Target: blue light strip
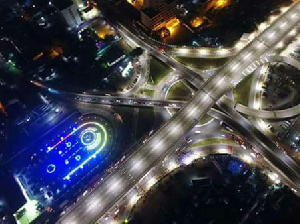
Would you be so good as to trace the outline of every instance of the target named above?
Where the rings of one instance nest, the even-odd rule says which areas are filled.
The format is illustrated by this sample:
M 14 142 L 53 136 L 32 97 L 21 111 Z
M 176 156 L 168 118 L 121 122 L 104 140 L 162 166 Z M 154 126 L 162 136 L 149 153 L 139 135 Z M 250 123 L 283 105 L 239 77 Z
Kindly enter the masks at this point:
M 71 171 L 62 179 L 66 180 L 69 180 L 70 178 L 78 169 L 83 168 L 83 166 L 87 164 L 90 160 L 102 151 L 102 150 L 105 146 L 107 142 L 107 134 L 106 130 L 104 126 L 98 123 L 94 122 L 88 122 L 90 123 L 86 123 L 79 127 L 78 129 L 82 127 L 83 125 L 92 124 L 93 124 L 101 128 L 104 133 L 104 138 L 103 143 L 99 149 L 92 155 Z

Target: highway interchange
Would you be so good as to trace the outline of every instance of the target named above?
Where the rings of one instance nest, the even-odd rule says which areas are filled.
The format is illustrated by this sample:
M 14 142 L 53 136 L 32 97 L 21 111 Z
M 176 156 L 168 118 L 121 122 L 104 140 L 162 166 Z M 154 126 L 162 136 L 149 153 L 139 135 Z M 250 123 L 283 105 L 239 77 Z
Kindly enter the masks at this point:
M 154 165 L 158 163 L 167 155 L 171 153 L 176 149 L 176 145 L 199 121 L 211 108 L 214 105 L 218 102 L 221 107 L 226 107 L 227 104 L 219 100 L 222 96 L 236 85 L 244 76 L 248 74 L 247 68 L 274 47 L 294 29 L 299 29 L 300 16 L 300 3 L 296 3 L 285 13 L 268 28 L 252 41 L 234 57 L 222 67 L 216 71 L 214 75 L 205 82 L 198 73 L 193 72 L 189 69 L 182 66 L 174 59 L 164 54 L 158 53 L 156 49 L 144 42 L 119 24 L 118 30 L 131 39 L 135 38 L 134 42 L 141 46 L 152 54 L 191 79 L 194 85 L 201 88 L 180 110 L 180 111 L 164 124 L 151 138 L 124 161 L 120 168 L 105 178 L 98 188 L 92 192 L 82 200 L 71 210 L 61 217 L 58 223 L 93 223 L 103 216 L 108 209 L 109 209 L 131 189 Z M 300 190 L 300 172 L 299 168 L 289 157 L 279 150 L 270 151 L 269 146 L 273 146 L 274 143 L 262 136 L 259 142 L 264 142 L 260 148 L 262 154 L 274 167 L 282 177 L 287 181 L 289 185 L 298 191 Z M 246 121 L 241 125 L 245 128 L 241 132 L 249 131 L 244 135 L 249 135 L 249 139 L 256 139 L 255 131 Z
M 155 107 L 176 108 L 180 108 L 184 105 L 185 101 L 175 100 L 152 99 L 146 98 L 138 98 L 127 96 L 127 91 L 125 96 L 121 95 L 113 96 L 91 95 L 87 94 L 82 94 L 58 90 L 54 91 L 58 93 L 58 97 L 69 100 L 73 100 L 86 103 L 121 106 L 144 107 Z M 280 119 L 291 118 L 297 116 L 300 112 L 300 105 L 294 106 L 295 107 L 279 110 L 269 110 L 257 109 L 253 107 L 246 106 L 238 103 L 234 103 L 234 109 L 243 114 L 253 117 L 261 118 L 266 119 Z M 284 62 L 295 67 L 300 70 L 300 62 L 292 58 L 283 57 L 277 56 L 268 56 L 265 64 L 273 62 Z M 255 87 L 251 91 L 252 95 L 257 93 L 258 83 L 251 86 Z M 38 86 L 42 86 L 43 85 L 32 80 L 32 83 Z M 156 89 L 158 89 L 161 95 L 162 86 Z M 167 90 L 161 97 L 166 97 Z M 180 79 L 173 79 L 170 81 L 177 81 Z M 171 86 L 169 81 L 168 90 L 169 90 Z M 161 83 L 166 86 L 165 82 Z M 260 76 L 258 74 L 257 80 Z M 45 86 L 44 89 L 48 89 Z M 174 84 L 175 82 L 171 83 Z

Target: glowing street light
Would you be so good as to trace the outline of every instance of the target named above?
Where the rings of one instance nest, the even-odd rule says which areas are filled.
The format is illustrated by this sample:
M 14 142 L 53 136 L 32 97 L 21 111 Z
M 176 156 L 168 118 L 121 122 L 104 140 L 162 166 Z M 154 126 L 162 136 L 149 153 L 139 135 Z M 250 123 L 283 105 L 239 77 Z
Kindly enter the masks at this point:
M 139 158 L 134 158 L 133 160 L 132 158 L 131 170 L 136 171 L 134 172 L 141 170 L 141 168 L 143 165 L 144 164 L 143 159 Z
M 218 153 L 223 154 L 228 154 L 228 149 L 224 148 L 219 148 L 217 151 Z
M 231 71 L 235 71 L 239 68 L 239 64 L 236 64 L 231 67 Z
M 155 177 L 151 177 L 148 181 L 146 186 L 148 190 L 154 185 L 156 185 L 154 184 L 158 181 L 157 180 Z
M 187 111 L 189 117 L 193 117 L 193 118 L 197 117 L 197 111 L 199 109 L 195 106 L 194 106 L 190 109 L 188 109 L 188 113 Z
M 171 128 L 170 133 L 175 136 L 180 134 L 181 130 L 181 126 L 178 124 L 174 124 Z
M 268 176 L 272 182 L 273 181 L 275 184 L 279 184 L 280 182 L 280 180 L 278 174 L 270 172 L 268 175 Z
M 185 55 L 188 54 L 189 50 L 189 49 L 184 48 L 180 48 L 176 51 L 180 54 L 181 54 Z
M 108 186 L 109 190 L 112 192 L 114 192 L 120 190 L 121 186 L 121 179 L 119 178 L 115 178 L 111 180 L 109 185 Z
M 160 151 L 164 148 L 164 144 L 163 140 L 159 139 L 155 139 L 153 143 L 151 149 L 152 147 L 152 150 L 156 152 Z
M 208 55 L 209 54 L 209 50 L 205 48 L 203 49 L 201 49 L 198 51 L 200 55 Z
M 217 49 L 217 54 L 220 55 L 225 55 L 229 54 L 230 51 L 227 49 L 219 49 L 218 51 Z
M 131 207 L 135 205 L 140 198 L 141 197 L 137 194 L 133 194 L 135 195 L 131 196 L 129 203 L 129 204 Z
M 242 160 L 246 162 L 247 163 L 252 163 L 253 161 L 253 160 L 250 155 L 245 154 L 245 155 L 242 156 Z
M 172 160 L 172 161 L 169 162 L 167 166 L 168 171 L 170 172 L 177 168 L 178 167 L 180 166 L 176 163 L 176 162 Z

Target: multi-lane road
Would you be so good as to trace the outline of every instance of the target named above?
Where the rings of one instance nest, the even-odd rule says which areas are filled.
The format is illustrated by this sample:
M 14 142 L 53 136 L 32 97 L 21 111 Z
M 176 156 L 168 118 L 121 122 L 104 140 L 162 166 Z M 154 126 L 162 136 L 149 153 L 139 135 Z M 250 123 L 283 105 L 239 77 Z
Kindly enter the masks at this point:
M 221 68 L 217 70 L 214 76 L 208 80 L 189 102 L 185 104 L 181 110 L 167 122 L 143 145 L 139 148 L 129 157 L 124 162 L 119 169 L 115 171 L 104 180 L 101 185 L 85 198 L 59 220 L 60 223 L 93 223 L 118 201 L 130 189 L 157 163 L 168 154 L 172 152 L 175 148 L 176 143 L 187 133 L 193 128 L 206 113 L 219 99 L 224 94 L 243 78 L 242 71 L 244 71 L 253 60 L 257 59 L 272 48 L 299 24 L 300 20 L 300 3 L 296 3 L 267 29 L 256 38 L 234 57 Z M 283 153 L 276 155 L 267 149 L 265 153 L 268 158 L 272 158 L 272 162 L 281 173 L 283 175 L 291 181 L 291 183 L 296 190 L 300 190 L 300 178 L 298 169 L 290 158 Z M 177 69 L 177 63 L 170 61 L 167 55 L 165 59 L 159 58 Z M 156 52 L 149 45 L 149 52 L 155 54 Z
M 158 100 L 147 98 L 139 98 L 120 96 L 104 96 L 84 94 L 79 94 L 71 92 L 63 91 L 59 90 L 55 90 L 56 97 L 65 100 L 81 103 L 95 104 L 108 105 L 120 106 L 139 107 L 153 107 L 176 108 L 181 108 L 185 103 L 185 101 L 175 100 Z M 233 107 L 237 111 L 248 116 L 266 119 L 285 119 L 294 117 L 300 114 L 300 105 L 291 108 L 279 110 L 264 110 L 252 108 L 238 103 L 235 103 Z M 35 81 L 31 82 L 36 85 L 40 86 L 42 85 Z

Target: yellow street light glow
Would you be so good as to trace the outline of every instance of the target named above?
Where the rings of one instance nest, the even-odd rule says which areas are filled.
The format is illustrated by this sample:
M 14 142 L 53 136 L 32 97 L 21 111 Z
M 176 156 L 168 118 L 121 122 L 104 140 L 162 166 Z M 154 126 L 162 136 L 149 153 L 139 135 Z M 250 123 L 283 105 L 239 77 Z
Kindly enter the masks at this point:
M 269 22 L 272 23 L 277 19 L 277 16 L 273 16 L 275 15 L 271 16 L 270 17 Z
M 285 13 L 289 8 L 290 7 L 281 7 L 280 9 L 281 13 Z
M 209 50 L 205 48 L 201 49 L 199 49 L 198 52 L 200 55 L 208 55 L 209 54 Z
M 176 18 L 175 18 L 171 19 L 171 20 L 167 22 L 166 27 L 170 32 L 171 35 L 174 34 L 176 28 L 180 23 L 180 21 Z
M 229 53 L 229 50 L 227 49 L 219 49 L 218 51 L 217 49 L 217 54 L 221 55 L 225 55 Z
M 236 45 L 235 43 L 235 49 L 239 50 L 243 48 L 244 47 L 244 43 L 240 42 L 239 41 Z
M 258 29 L 262 31 L 266 29 L 268 26 L 266 23 L 261 23 L 258 28 Z
M 293 36 L 297 34 L 297 29 L 294 29 L 290 31 L 289 34 L 291 36 Z
M 231 1 L 229 0 L 217 0 L 214 6 L 215 9 L 220 9 L 225 7 L 229 5 L 230 5 Z
M 276 48 L 283 48 L 284 46 L 284 44 L 282 40 L 281 42 L 279 42 L 276 46 Z
M 203 17 L 197 17 L 193 19 L 190 23 L 192 26 L 192 27 L 196 28 L 203 24 L 204 22 L 204 21 Z

